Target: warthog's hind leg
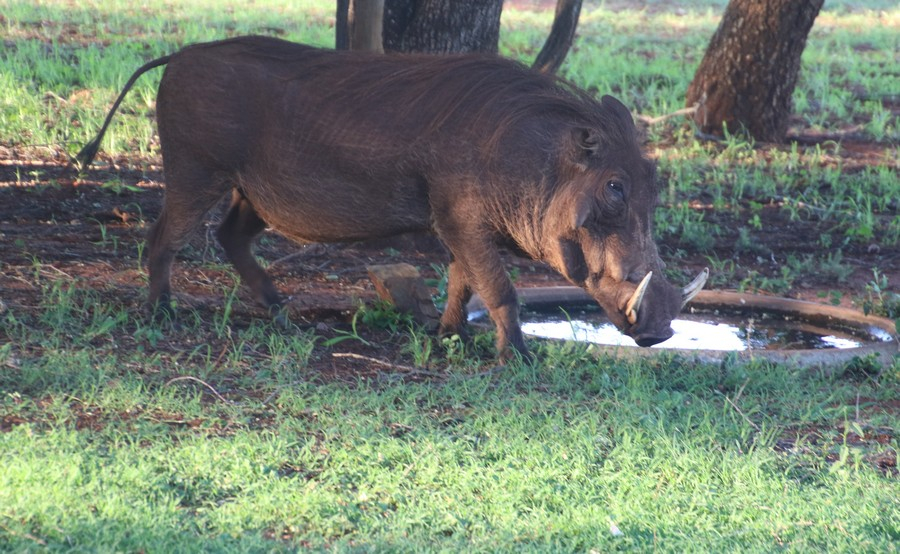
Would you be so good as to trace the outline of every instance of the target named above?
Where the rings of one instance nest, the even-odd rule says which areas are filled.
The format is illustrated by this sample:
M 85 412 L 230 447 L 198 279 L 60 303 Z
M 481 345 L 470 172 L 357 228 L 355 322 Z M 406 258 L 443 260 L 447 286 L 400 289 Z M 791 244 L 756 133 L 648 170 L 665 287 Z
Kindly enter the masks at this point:
M 242 280 L 251 290 L 255 299 L 274 314 L 280 316 L 279 312 L 282 306 L 281 298 L 271 279 L 252 254 L 251 247 L 256 236 L 265 229 L 266 223 L 256 212 L 248 200 L 238 190 L 234 188 L 231 204 L 226 216 L 217 230 L 217 237 L 223 247 L 228 258 L 236 268 Z
M 148 237 L 149 305 L 155 316 L 174 316 L 170 305 L 171 291 L 171 268 L 175 255 L 185 243 L 192 232 L 196 230 L 206 214 L 221 197 L 221 193 L 201 186 L 196 188 L 177 186 L 182 181 L 167 174 L 167 187 L 162 210 L 158 219 L 151 228 Z M 191 182 L 207 183 L 208 179 L 199 179 Z

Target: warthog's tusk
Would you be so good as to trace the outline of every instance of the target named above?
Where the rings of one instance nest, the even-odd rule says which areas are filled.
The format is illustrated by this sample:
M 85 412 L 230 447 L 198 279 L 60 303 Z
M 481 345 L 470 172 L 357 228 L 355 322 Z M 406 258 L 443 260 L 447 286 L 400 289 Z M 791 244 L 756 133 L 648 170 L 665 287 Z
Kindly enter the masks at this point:
M 704 268 L 694 279 L 693 281 L 683 288 L 682 295 L 682 307 L 692 300 L 703 288 L 709 276 L 709 268 Z
M 644 294 L 645 294 L 653 272 L 650 270 L 638 285 L 636 289 L 627 303 L 625 311 L 626 317 L 629 323 L 633 325 L 637 322 L 638 315 Z

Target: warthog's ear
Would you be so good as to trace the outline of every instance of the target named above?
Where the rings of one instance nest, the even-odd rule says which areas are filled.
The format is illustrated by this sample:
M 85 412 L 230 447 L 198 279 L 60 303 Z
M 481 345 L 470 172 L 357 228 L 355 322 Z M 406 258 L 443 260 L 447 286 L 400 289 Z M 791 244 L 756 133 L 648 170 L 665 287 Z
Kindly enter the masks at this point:
M 605 94 L 601 99 L 601 105 L 617 116 L 617 118 L 633 127 L 634 127 L 634 122 L 630 111 L 624 104 L 614 97 Z
M 599 151 L 600 145 L 600 137 L 598 131 L 594 129 L 584 128 L 579 128 L 574 131 L 575 144 L 579 150 L 579 154 L 589 156 L 594 155 Z
M 561 238 L 559 244 L 565 277 L 575 284 L 583 284 L 588 276 L 588 269 L 580 244 L 569 239 Z
M 588 128 L 576 128 L 572 130 L 571 145 L 569 149 L 568 157 L 578 170 L 582 172 L 586 171 L 589 165 L 589 160 L 597 155 L 600 149 L 600 136 L 597 130 Z

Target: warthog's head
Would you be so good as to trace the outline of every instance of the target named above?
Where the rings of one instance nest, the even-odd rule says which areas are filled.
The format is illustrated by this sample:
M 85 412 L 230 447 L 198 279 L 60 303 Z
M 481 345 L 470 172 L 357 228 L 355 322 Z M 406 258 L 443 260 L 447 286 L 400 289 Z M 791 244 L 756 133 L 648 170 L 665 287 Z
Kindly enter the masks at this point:
M 627 108 L 614 98 L 606 96 L 602 99 L 598 128 L 575 129 L 560 159 L 559 186 L 545 217 L 543 258 L 572 282 L 584 288 L 602 307 L 611 321 L 641 346 L 650 346 L 672 337 L 671 322 L 687 302 L 702 289 L 709 272 L 705 270 L 688 286 L 678 289 L 666 280 L 662 270 L 664 266 L 652 236 L 653 213 L 658 201 L 655 165 L 643 157 L 636 136 L 635 126 Z

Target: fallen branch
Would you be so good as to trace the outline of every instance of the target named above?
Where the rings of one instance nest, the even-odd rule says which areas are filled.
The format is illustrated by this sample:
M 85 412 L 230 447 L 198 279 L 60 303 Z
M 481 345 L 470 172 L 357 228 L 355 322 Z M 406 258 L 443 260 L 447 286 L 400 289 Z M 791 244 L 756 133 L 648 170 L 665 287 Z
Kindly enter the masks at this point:
M 694 106 L 678 110 L 669 114 L 655 117 L 652 117 L 639 114 L 634 118 L 646 125 L 654 125 L 675 117 L 695 114 L 694 113 L 698 110 L 698 105 L 694 105 Z
M 389 362 L 375 358 L 353 353 L 333 353 L 332 356 L 338 358 L 348 358 L 355 359 L 398 370 L 410 374 L 422 375 L 434 377 L 445 377 L 444 374 L 433 372 L 410 366 Z
M 171 379 L 164 384 L 164 387 L 178 381 L 187 380 L 193 381 L 202 384 L 212 392 L 214 396 L 223 402 L 229 404 L 235 404 L 223 397 L 216 389 L 204 381 L 198 378 L 191 376 L 179 376 Z
M 75 280 L 73 276 L 58 268 L 50 264 L 41 263 L 38 268 L 40 273 L 46 276 L 46 271 L 45 273 L 44 268 L 48 268 L 53 270 L 57 273 L 71 280 Z
M 27 532 L 23 533 L 19 533 L 16 531 L 0 523 L 0 528 L 15 536 L 20 536 L 28 539 L 42 546 L 46 546 L 47 545 L 46 541 Z
M 416 375 L 438 378 L 447 378 L 450 374 L 434 372 L 410 366 L 388 362 L 383 360 L 353 353 L 333 353 L 332 357 L 355 359 L 372 363 L 393 369 L 401 370 L 403 376 Z M 466 378 L 475 378 L 491 376 L 505 369 L 505 366 L 495 366 L 489 370 L 466 376 Z
M 316 245 L 312 245 L 296 252 L 291 253 L 273 261 L 268 266 L 269 271 L 274 267 L 295 259 L 300 258 L 312 257 L 322 255 L 327 252 L 327 247 L 318 244 Z
M 726 400 L 741 416 L 741 417 L 753 427 L 755 431 L 760 431 L 759 426 L 746 416 L 740 408 L 726 395 L 724 396 Z M 744 390 L 742 386 L 741 391 Z

